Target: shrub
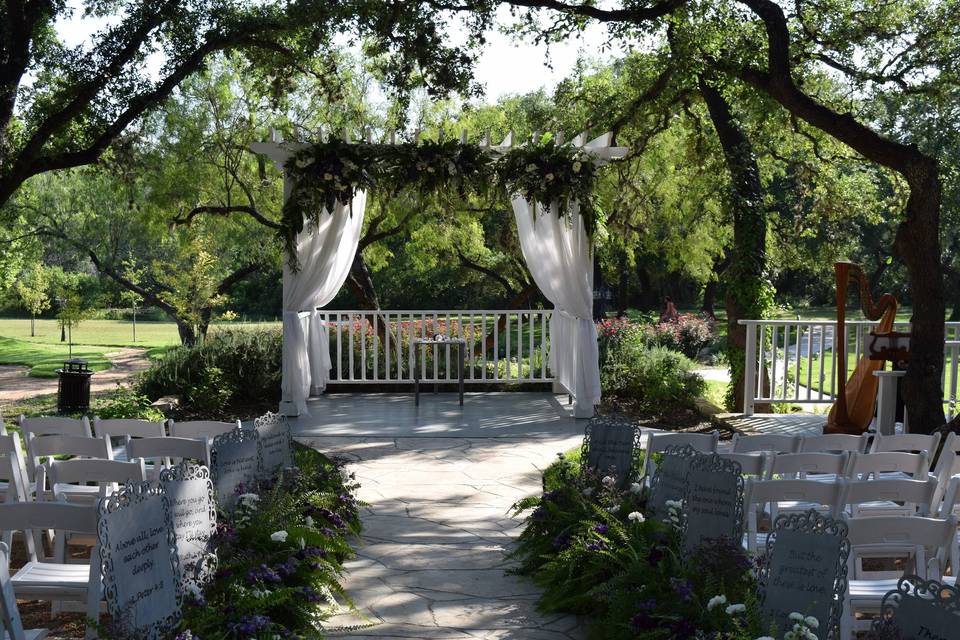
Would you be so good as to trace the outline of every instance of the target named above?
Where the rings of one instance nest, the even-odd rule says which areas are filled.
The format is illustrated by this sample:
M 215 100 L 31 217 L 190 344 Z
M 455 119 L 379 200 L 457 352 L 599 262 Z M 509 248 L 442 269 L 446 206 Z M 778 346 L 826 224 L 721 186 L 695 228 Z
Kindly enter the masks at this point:
M 601 366 L 601 384 L 604 394 L 636 402 L 640 409 L 661 412 L 691 406 L 704 389 L 703 379 L 692 371 L 694 363 L 681 353 L 660 346 L 648 347 L 641 331 L 626 334 L 615 344 L 610 345 Z
M 682 314 L 674 321 L 657 323 L 648 327 L 648 340 L 652 344 L 668 348 L 682 353 L 689 358 L 696 358 L 701 349 L 708 345 L 713 338 L 713 330 L 710 322 L 702 317 L 691 314 Z
M 261 329 L 257 330 L 221 330 L 209 336 L 205 342 L 193 347 L 177 347 L 167 352 L 149 369 L 140 375 L 137 385 L 137 392 L 151 398 L 177 394 L 187 401 L 190 412 L 219 413 L 231 405 L 245 406 L 270 404 L 280 400 L 282 335 L 279 329 Z
M 354 555 L 348 539 L 360 534 L 359 508 L 363 505 L 353 495 L 357 486 L 352 474 L 348 476 L 339 463 L 305 447 L 296 446 L 296 473 L 284 472 L 276 482 L 263 480 L 255 486 L 245 486 L 237 508 L 230 514 L 219 513 L 220 524 L 214 538 L 219 569 L 206 589 L 186 595 L 179 638 L 212 639 L 317 637 L 317 624 L 327 619 L 336 611 L 330 605 L 336 597 L 350 604 L 341 583 L 344 562 Z
M 101 419 L 142 419 L 156 421 L 162 421 L 166 418 L 162 412 L 152 407 L 150 399 L 146 396 L 135 391 L 132 387 L 124 386 L 118 383 L 117 390 L 105 398 L 99 400 L 94 404 L 93 413 Z

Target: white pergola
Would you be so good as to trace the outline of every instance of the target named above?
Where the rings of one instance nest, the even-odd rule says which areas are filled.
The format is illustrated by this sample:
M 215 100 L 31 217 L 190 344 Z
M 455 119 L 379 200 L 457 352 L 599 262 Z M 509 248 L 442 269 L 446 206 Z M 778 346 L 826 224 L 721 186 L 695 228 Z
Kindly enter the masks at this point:
M 587 236 L 578 203 L 570 203 L 565 216 L 560 216 L 558 202 L 534 205 L 518 195 L 512 201 L 523 256 L 537 286 L 554 307 L 550 322 L 549 362 L 559 391 L 569 393 L 574 399 L 574 416 L 589 419 L 600 399 L 600 386 L 596 329 L 592 317 L 593 275 L 592 242 Z M 330 379 L 329 337 L 319 311 L 334 298 L 349 274 L 362 231 L 366 194 L 358 191 L 350 205 L 337 205 L 334 211 L 321 215 L 319 225 L 308 224 L 297 238 L 298 272 L 292 272 L 285 262 L 283 276 L 283 348 L 281 413 L 291 416 L 307 413 L 306 398 L 322 393 Z M 596 165 L 625 157 L 630 149 L 613 145 L 613 135 L 609 132 L 588 141 L 584 132 L 566 143 L 584 152 Z M 251 145 L 251 150 L 269 158 L 282 170 L 291 157 L 311 145 L 305 142 L 284 142 L 277 132 L 271 129 L 271 140 Z M 524 143 L 516 143 L 512 131 L 500 144 L 492 145 L 489 132 L 479 145 L 492 154 L 503 154 Z M 285 175 L 284 197 L 289 199 L 294 187 L 292 179 Z M 361 139 L 372 142 L 369 131 Z M 389 144 L 395 144 L 395 135 L 390 133 Z M 460 139 L 466 143 L 466 131 Z

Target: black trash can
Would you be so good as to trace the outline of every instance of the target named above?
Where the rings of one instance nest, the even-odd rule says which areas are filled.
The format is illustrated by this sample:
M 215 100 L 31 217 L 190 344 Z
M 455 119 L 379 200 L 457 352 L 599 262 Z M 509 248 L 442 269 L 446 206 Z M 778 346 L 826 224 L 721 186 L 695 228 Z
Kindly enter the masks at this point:
M 89 410 L 90 396 L 90 378 L 93 373 L 89 368 L 86 360 L 78 359 L 73 359 L 64 362 L 64 368 L 56 370 L 58 377 L 58 413 L 70 413 L 85 412 Z

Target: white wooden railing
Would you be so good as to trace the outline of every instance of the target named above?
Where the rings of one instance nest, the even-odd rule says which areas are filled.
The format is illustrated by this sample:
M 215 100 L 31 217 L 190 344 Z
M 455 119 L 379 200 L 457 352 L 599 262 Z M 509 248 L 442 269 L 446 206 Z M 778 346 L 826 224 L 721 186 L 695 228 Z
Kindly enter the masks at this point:
M 790 404 L 833 404 L 836 384 L 835 368 L 836 356 L 833 346 L 836 321 L 802 320 L 741 320 L 741 324 L 746 326 L 744 414 L 752 415 L 757 404 L 785 403 Z M 960 322 L 947 322 L 943 384 L 945 408 L 949 418 L 957 412 L 958 388 L 958 363 L 960 359 Z M 875 323 L 867 321 L 849 321 L 845 324 L 844 337 L 848 354 L 858 361 L 865 352 L 868 335 Z M 894 328 L 898 331 L 909 331 L 909 323 L 897 323 Z M 852 367 L 848 367 L 848 376 L 852 371 Z
M 409 383 L 414 381 L 414 366 L 420 367 L 420 381 L 427 383 L 452 383 L 458 380 L 456 347 L 427 345 L 420 349 L 417 363 L 411 346 L 415 339 L 428 339 L 438 335 L 465 340 L 464 357 L 464 383 L 469 384 L 507 384 L 552 382 L 553 378 L 548 365 L 549 331 L 551 310 L 363 310 L 359 311 L 326 311 L 323 318 L 329 336 L 332 371 L 331 385 Z

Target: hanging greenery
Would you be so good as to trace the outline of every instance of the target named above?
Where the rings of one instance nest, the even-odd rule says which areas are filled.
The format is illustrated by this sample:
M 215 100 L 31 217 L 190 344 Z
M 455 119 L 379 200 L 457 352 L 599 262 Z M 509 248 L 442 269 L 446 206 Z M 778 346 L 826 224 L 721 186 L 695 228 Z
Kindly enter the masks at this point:
M 487 148 L 454 140 L 394 144 L 349 143 L 337 139 L 312 145 L 297 152 L 286 162 L 285 169 L 294 186 L 284 205 L 280 232 L 283 238 L 290 268 L 297 271 L 296 238 L 308 220 L 317 224 L 322 211 L 333 211 L 336 205 L 349 205 L 358 190 L 380 189 L 393 196 L 403 192 L 434 199 L 446 198 L 453 194 L 463 199 L 473 196 L 485 199 L 519 194 L 532 203 L 548 204 L 556 201 L 560 215 L 566 215 L 572 202 L 578 202 L 587 233 L 591 235 L 596 227 L 598 214 L 594 199 L 597 168 L 591 159 L 580 149 L 560 143 L 547 134 L 533 145 L 513 148 L 497 157 Z

